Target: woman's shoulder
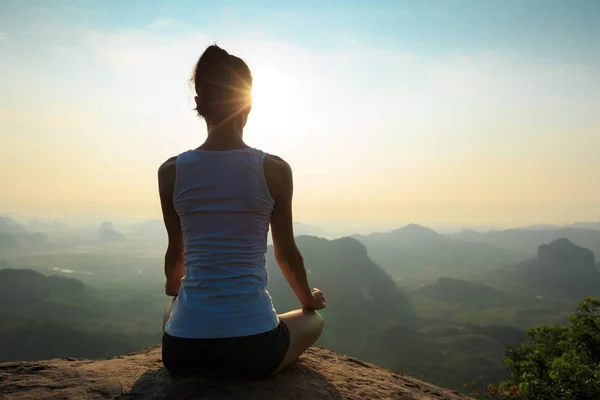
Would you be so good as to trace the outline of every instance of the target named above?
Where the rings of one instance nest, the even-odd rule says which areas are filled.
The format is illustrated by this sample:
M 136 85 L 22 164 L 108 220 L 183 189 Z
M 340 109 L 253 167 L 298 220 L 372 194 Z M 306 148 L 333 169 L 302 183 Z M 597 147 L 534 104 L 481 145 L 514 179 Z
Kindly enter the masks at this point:
M 290 165 L 285 160 L 278 156 L 269 154 L 265 157 L 263 165 L 264 174 L 271 197 L 277 201 L 284 195 L 291 191 L 292 183 L 292 171 Z
M 276 155 L 271 154 L 267 154 L 264 159 L 263 168 L 266 176 L 271 176 L 280 178 L 284 178 L 291 175 L 291 167 L 287 161 L 280 157 Z
M 265 165 L 277 169 L 291 169 L 289 163 L 282 158 L 276 155 L 268 153 L 266 153 L 264 161 Z
M 192 150 L 189 150 L 169 158 L 165 161 L 159 166 L 159 176 L 162 172 L 162 174 L 167 174 L 172 173 L 176 170 L 178 162 L 179 159 L 183 159 L 193 152 Z
M 164 180 L 169 181 L 174 179 L 176 172 L 177 162 L 179 155 L 169 158 L 160 165 L 158 169 L 158 174 L 159 180 Z
M 159 166 L 159 171 L 163 170 L 167 170 L 172 168 L 176 166 L 179 155 L 175 155 L 177 156 L 170 157 Z

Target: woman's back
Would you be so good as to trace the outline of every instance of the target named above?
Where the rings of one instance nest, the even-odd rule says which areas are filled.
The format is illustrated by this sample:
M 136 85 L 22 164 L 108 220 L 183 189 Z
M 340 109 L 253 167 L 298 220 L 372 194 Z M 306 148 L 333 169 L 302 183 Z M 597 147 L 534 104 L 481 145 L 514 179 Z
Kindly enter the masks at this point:
M 243 148 L 229 151 L 190 150 L 178 156 L 173 197 L 173 205 L 179 217 L 184 240 L 185 272 L 172 314 L 165 329 L 170 335 L 186 338 L 210 338 L 233 337 L 256 334 L 275 328 L 279 322 L 266 288 L 268 281 L 265 257 L 270 218 L 274 205 L 267 186 L 263 170 L 263 162 L 266 154 L 256 149 Z
M 277 372 L 298 358 L 321 335 L 324 319 L 315 311 L 326 307 L 323 292 L 309 287 L 303 260 L 294 240 L 292 209 L 293 182 L 291 167 L 282 159 L 248 147 L 243 139 L 243 133 L 251 108 L 252 75 L 246 63 L 215 45 L 208 47 L 199 59 L 194 71 L 195 100 L 197 113 L 206 120 L 208 137 L 199 148 L 168 159 L 158 170 L 159 191 L 161 206 L 169 241 L 165 255 L 165 293 L 174 298 L 163 337 L 163 363 L 170 372 L 183 376 L 219 372 L 261 377 Z M 267 290 L 268 277 L 265 258 L 269 225 L 272 233 L 275 258 L 301 305 L 300 309 L 277 315 Z

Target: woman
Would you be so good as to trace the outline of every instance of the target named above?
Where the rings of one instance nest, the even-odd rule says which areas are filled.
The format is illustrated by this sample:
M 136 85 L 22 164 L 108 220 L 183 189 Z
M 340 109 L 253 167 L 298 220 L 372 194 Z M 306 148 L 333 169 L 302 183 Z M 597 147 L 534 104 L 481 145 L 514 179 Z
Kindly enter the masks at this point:
M 165 257 L 166 294 L 175 298 L 164 329 L 163 344 L 163 363 L 174 375 L 185 376 L 210 373 L 234 374 L 249 377 L 264 377 L 280 371 L 295 360 L 320 337 L 324 319 L 315 311 L 325 307 L 324 295 L 317 289 L 310 291 L 302 257 L 295 243 L 292 225 L 292 200 L 293 184 L 291 167 L 280 158 L 250 147 L 243 141 L 243 132 L 251 107 L 251 72 L 244 61 L 214 45 L 207 48 L 198 61 L 193 78 L 196 92 L 196 111 L 206 122 L 209 136 L 200 147 L 183 153 L 166 161 L 158 170 L 159 190 L 164 221 L 168 234 L 168 246 Z M 278 316 L 266 288 L 268 281 L 265 256 L 270 223 L 276 260 L 303 308 Z

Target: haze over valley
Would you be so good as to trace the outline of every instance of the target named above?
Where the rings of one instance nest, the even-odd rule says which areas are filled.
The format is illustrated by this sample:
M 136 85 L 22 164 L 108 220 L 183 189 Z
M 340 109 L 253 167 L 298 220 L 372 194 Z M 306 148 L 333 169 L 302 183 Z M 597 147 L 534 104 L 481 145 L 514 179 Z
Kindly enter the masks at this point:
M 596 255 L 600 253 L 600 232 L 595 223 L 550 227 L 530 227 L 481 232 L 472 230 L 443 234 L 421 225 L 411 224 L 392 231 L 332 238 L 319 237 L 326 229 L 298 223 L 297 242 L 304 256 L 311 283 L 327 294 L 328 308 L 322 311 L 328 327 L 318 344 L 441 385 L 461 390 L 464 382 L 482 375 L 489 383 L 497 383 L 504 378 L 503 357 L 507 346 L 516 346 L 526 338 L 525 330 L 531 326 L 566 324 L 577 302 L 589 295 L 600 295 L 600 273 Z M 162 265 L 167 236 L 161 220 L 120 223 L 74 224 L 62 221 L 41 222 L 1 217 L 0 222 L 0 337 L 0 361 L 33 360 L 56 357 L 107 357 L 138 350 L 161 341 L 160 323 L 166 300 Z M 297 300 L 282 275 L 269 248 L 267 259 L 270 276 L 269 290 L 279 312 L 298 308 Z

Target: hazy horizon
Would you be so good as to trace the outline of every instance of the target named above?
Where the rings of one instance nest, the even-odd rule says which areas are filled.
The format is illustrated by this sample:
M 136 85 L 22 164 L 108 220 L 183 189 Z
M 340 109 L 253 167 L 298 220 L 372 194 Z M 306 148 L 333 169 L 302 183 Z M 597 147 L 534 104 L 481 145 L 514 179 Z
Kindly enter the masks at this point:
M 433 230 L 441 234 L 452 234 L 469 230 L 481 232 L 500 231 L 510 229 L 556 229 L 574 227 L 600 230 L 600 221 L 575 221 L 565 224 L 547 224 L 542 222 L 538 224 L 516 225 L 467 224 L 463 223 L 448 224 L 424 223 L 417 221 L 403 221 L 396 223 L 385 224 L 355 225 L 351 223 L 342 224 L 294 220 L 295 235 L 303 235 L 320 236 L 325 238 L 332 239 L 355 235 L 366 235 L 377 232 L 388 232 L 403 228 L 409 225 L 419 225 Z M 124 215 L 99 213 L 95 214 L 62 215 L 48 216 L 38 216 L 15 213 L 4 213 L 0 212 L 0 218 L 7 217 L 33 231 L 38 230 L 67 230 L 74 229 L 97 230 L 103 222 L 112 222 L 118 232 L 122 228 L 127 229 L 142 223 L 155 223 L 154 227 L 160 226 L 161 231 L 163 223 L 161 218 L 134 218 Z M 166 238 L 166 229 L 163 234 Z M 60 225 L 52 226 L 56 223 Z
M 295 220 L 317 226 L 361 230 L 383 230 L 413 222 L 432 227 L 453 226 L 513 227 L 547 223 L 559 225 L 585 221 L 600 221 L 600 119 L 600 46 L 600 2 L 510 1 L 499 4 L 464 1 L 331 3 L 309 2 L 294 5 L 263 1 L 250 6 L 242 2 L 200 4 L 189 1 L 157 2 L 0 1 L 0 91 L 0 158 L 5 162 L 0 174 L 3 185 L 0 215 L 55 219 L 71 215 L 114 215 L 143 220 L 161 218 L 156 181 L 157 166 L 167 158 L 200 144 L 206 135 L 205 123 L 193 113 L 193 91 L 188 82 L 194 62 L 206 46 L 214 42 L 247 61 L 255 77 L 253 110 L 244 136 L 248 144 L 285 158 L 293 166 L 295 181 Z

